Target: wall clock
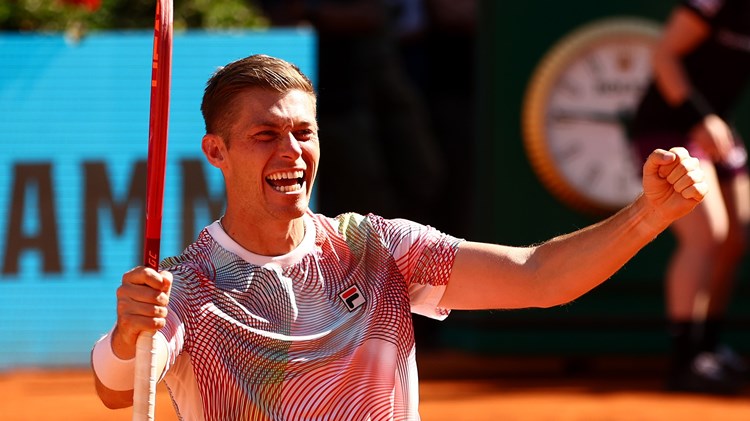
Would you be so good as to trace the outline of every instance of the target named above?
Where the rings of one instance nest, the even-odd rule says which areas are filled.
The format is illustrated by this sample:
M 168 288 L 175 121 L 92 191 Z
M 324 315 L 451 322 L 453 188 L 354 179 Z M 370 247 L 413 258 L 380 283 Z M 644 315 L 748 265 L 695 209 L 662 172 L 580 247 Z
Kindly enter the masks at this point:
M 641 191 L 641 163 L 628 142 L 627 131 L 629 121 L 651 78 L 651 52 L 660 32 L 660 25 L 648 20 L 624 17 L 602 19 L 578 28 L 555 43 L 540 61 L 531 78 L 523 100 L 522 125 L 524 146 L 533 169 L 545 187 L 562 202 L 579 211 L 602 214 L 616 211 L 634 199 Z

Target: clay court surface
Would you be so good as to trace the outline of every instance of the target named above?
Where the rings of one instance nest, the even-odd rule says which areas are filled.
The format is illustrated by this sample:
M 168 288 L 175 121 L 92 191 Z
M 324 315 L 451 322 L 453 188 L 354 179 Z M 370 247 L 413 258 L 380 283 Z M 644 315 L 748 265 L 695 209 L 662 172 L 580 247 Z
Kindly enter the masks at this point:
M 425 358 L 419 363 L 422 375 L 420 412 L 423 420 L 431 420 L 576 421 L 693 421 L 750 421 L 750 388 L 738 397 L 715 397 L 664 393 L 661 389 L 661 362 L 653 359 L 615 359 L 587 360 L 585 364 L 575 364 L 576 370 L 563 360 L 551 358 L 486 358 L 471 356 L 438 355 Z M 0 373 L 0 420 L 8 421 L 27 420 L 131 420 L 130 410 L 107 411 L 96 399 L 90 373 L 84 369 L 55 370 L 19 370 Z M 176 420 L 167 392 L 160 384 L 158 391 L 156 421 Z

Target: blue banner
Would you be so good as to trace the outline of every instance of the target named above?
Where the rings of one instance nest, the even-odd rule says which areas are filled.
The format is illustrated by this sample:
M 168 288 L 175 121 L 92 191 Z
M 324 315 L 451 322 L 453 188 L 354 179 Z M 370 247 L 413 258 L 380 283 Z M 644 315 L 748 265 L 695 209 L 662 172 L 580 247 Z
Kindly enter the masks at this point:
M 4 135 L 0 157 L 0 367 L 86 365 L 93 342 L 112 327 L 115 319 L 115 293 L 122 273 L 141 263 L 151 73 L 152 31 L 93 33 L 76 43 L 59 34 L 41 35 L 1 34 L 0 41 L 0 124 Z M 171 103 L 162 236 L 161 257 L 177 253 L 223 210 L 223 186 L 220 172 L 206 163 L 199 147 L 204 128 L 199 106 L 206 81 L 220 65 L 258 52 L 295 62 L 314 82 L 316 78 L 316 41 L 312 31 L 291 30 L 216 32 L 176 32 L 174 37 Z

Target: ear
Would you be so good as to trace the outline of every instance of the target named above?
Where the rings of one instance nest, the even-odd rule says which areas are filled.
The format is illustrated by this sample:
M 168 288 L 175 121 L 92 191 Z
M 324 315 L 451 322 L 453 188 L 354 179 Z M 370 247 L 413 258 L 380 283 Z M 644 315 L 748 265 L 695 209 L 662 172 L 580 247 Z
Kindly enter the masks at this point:
M 205 134 L 202 139 L 202 150 L 208 161 L 213 166 L 221 169 L 225 164 L 225 159 L 226 147 L 223 139 L 219 136 L 215 134 Z

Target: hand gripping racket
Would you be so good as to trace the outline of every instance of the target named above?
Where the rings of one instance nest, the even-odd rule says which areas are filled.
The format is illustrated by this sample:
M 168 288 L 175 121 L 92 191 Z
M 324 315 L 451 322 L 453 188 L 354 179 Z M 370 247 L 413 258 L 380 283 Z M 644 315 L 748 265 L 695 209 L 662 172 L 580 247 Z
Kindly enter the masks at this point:
M 150 107 L 145 215 L 144 265 L 158 271 L 166 158 L 169 112 L 172 48 L 173 20 L 173 0 L 157 0 L 155 18 Z M 156 363 L 153 333 L 143 331 L 137 339 L 133 402 L 133 421 L 153 420 L 156 395 Z

